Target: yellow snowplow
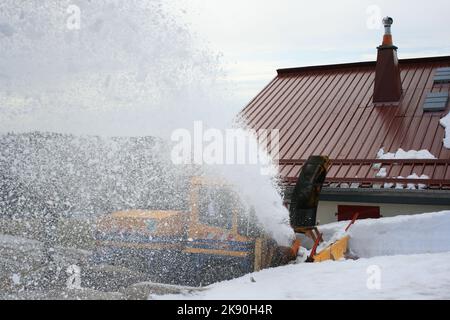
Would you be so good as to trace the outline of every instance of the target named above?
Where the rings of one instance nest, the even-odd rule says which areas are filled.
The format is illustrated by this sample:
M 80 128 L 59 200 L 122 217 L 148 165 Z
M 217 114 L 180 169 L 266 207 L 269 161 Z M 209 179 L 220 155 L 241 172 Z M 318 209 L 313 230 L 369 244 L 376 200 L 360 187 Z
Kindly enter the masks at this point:
M 98 262 L 123 266 L 153 274 L 157 280 L 171 283 L 191 285 L 206 284 L 221 280 L 229 279 L 266 268 L 283 265 L 296 258 L 297 249 L 278 246 L 258 225 L 255 215 L 251 212 L 247 212 L 241 203 L 237 194 L 224 182 L 209 178 L 195 177 L 191 180 L 189 209 L 185 211 L 153 211 L 137 210 L 118 212 L 103 216 L 97 223 L 95 239 L 97 243 L 94 259 Z
M 134 210 L 117 212 L 103 216 L 97 223 L 96 239 L 97 247 L 94 257 L 96 261 L 140 270 L 153 275 L 157 281 L 186 285 L 203 285 L 222 280 L 229 279 L 266 268 L 284 265 L 296 259 L 300 244 L 299 240 L 294 241 L 291 247 L 280 246 L 265 233 L 259 225 L 254 212 L 243 206 L 238 196 L 229 185 L 216 179 L 201 177 L 194 177 L 191 182 L 189 194 L 189 206 L 188 210 L 172 211 L 160 211 Z M 303 197 L 298 195 L 291 205 L 291 223 L 295 231 L 309 235 L 320 235 L 315 238 L 315 249 L 321 242 L 321 236 L 314 223 L 308 220 L 309 226 L 298 226 L 308 215 L 315 220 L 314 205 L 317 210 L 317 203 L 327 166 L 327 158 L 322 157 L 308 161 L 300 175 L 299 182 Z M 337 260 L 343 257 L 347 247 L 347 241 L 342 239 L 315 255 L 314 247 L 309 261 Z M 312 176 L 308 170 L 315 166 L 315 172 Z M 304 199 L 309 201 L 306 205 Z
M 348 246 L 349 236 L 344 236 L 344 237 L 338 240 L 332 244 L 327 247 L 317 254 L 313 256 L 313 261 L 316 262 L 320 262 L 328 260 L 340 260 L 344 258 L 345 254 L 347 251 Z

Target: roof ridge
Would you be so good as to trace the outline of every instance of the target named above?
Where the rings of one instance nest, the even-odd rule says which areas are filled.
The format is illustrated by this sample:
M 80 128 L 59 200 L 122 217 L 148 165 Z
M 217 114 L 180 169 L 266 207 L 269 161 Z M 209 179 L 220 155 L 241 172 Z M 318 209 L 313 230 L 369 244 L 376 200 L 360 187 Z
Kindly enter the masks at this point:
M 361 61 L 363 62 L 358 62 L 344 63 L 324 65 L 306 66 L 302 67 L 282 68 L 277 70 L 278 75 L 288 74 L 309 71 L 328 70 L 335 69 L 342 69 L 360 67 L 376 67 L 376 61 Z M 416 63 L 422 63 L 427 62 L 431 63 L 442 62 L 450 62 L 450 55 L 446 56 L 442 56 L 426 57 L 415 58 L 399 59 L 399 64 Z

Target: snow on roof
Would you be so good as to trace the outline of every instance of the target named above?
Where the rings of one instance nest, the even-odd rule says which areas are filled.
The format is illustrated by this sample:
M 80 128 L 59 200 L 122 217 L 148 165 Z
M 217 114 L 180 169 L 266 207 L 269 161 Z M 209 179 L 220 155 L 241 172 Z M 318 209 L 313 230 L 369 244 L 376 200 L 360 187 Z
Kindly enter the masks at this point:
M 400 148 L 394 153 L 385 153 L 383 148 L 381 148 L 378 153 L 377 156 L 378 159 L 435 159 L 437 158 L 433 155 L 427 150 L 422 150 L 418 151 L 414 150 L 406 151 Z
M 444 145 L 446 148 L 450 149 L 450 113 L 440 120 L 440 124 L 445 128 L 445 132 Z

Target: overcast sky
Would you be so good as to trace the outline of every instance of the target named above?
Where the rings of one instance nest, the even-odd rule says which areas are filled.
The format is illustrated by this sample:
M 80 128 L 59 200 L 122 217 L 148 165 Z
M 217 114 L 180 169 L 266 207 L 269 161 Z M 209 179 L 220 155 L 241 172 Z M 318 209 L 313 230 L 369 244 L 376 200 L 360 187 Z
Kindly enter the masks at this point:
M 167 122 L 167 118 L 173 118 L 170 106 L 178 108 L 182 104 L 184 112 L 194 117 L 204 116 L 203 109 L 197 106 L 203 103 L 208 106 L 207 112 L 212 113 L 209 102 L 189 101 L 202 99 L 210 93 L 219 108 L 223 102 L 231 112 L 238 112 L 276 76 L 276 70 L 280 68 L 375 60 L 377 46 L 381 44 L 383 32 L 381 20 L 386 15 L 394 17 L 393 34 L 400 58 L 450 55 L 449 0 L 315 0 L 95 0 L 0 0 L 0 130 L 39 130 L 67 131 L 69 117 L 73 131 L 88 132 L 92 128 L 97 128 L 98 118 L 104 118 L 105 127 L 115 132 L 114 123 L 124 124 L 122 113 L 126 111 L 130 119 L 144 119 L 157 116 Z M 226 88 L 225 94 L 220 90 L 217 98 L 214 84 L 217 74 L 215 55 L 219 55 L 226 77 L 219 84 L 219 89 Z M 71 6 L 78 7 L 79 22 L 74 29 L 68 22 L 72 20 Z M 130 135 L 143 130 L 131 120 Z M 205 54 L 205 46 L 214 55 Z M 153 127 L 143 121 L 142 127 Z M 79 116 L 77 121 L 69 113 Z M 88 113 L 97 113 L 97 119 Z
M 450 55 L 450 30 L 448 26 L 450 10 L 450 1 L 446 0 L 413 1 L 409 0 L 347 0 L 333 1 L 275 0 L 181 0 L 186 12 L 185 16 L 192 28 L 201 39 L 208 42 L 210 49 L 222 53 L 229 79 L 235 82 L 238 98 L 245 104 L 265 86 L 275 75 L 277 68 L 374 60 L 376 56 L 376 47 L 381 43 L 383 31 L 380 19 L 387 15 L 394 17 L 393 33 L 395 43 L 399 48 L 399 58 Z

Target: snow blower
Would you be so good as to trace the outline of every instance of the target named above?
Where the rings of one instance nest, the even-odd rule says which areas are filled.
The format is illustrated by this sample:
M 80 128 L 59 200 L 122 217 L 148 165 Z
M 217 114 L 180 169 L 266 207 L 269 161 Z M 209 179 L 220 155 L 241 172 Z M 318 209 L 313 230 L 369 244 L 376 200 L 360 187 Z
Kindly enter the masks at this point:
M 344 236 L 328 245 L 317 253 L 319 246 L 324 242 L 323 237 L 317 227 L 317 211 L 321 190 L 326 177 L 330 162 L 329 158 L 325 156 L 311 156 L 303 166 L 292 195 L 289 211 L 290 211 L 290 222 L 292 227 L 297 234 L 302 234 L 312 239 L 314 244 L 306 261 L 307 262 L 318 262 L 328 260 L 338 260 L 344 257 L 347 251 L 349 236 Z

